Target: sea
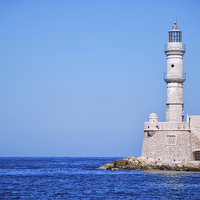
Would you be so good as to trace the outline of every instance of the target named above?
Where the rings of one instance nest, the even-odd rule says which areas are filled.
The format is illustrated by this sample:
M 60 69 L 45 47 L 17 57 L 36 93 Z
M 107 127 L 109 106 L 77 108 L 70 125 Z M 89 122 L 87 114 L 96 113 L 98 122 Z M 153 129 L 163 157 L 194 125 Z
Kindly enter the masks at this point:
M 100 170 L 99 166 L 117 159 L 116 157 L 0 157 L 0 199 L 82 199 L 163 199 L 200 199 L 200 173 L 196 172 L 164 171 L 136 171 L 132 170 L 114 171 Z

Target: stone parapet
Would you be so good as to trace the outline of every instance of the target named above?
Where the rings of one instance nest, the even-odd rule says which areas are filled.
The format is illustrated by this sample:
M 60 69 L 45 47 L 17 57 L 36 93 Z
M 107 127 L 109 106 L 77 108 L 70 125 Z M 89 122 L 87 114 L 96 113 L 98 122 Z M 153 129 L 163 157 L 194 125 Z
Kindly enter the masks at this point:
M 144 125 L 144 131 L 155 130 L 163 131 L 161 130 L 167 131 L 167 130 L 171 131 L 175 130 L 173 131 L 190 131 L 190 129 L 189 122 L 157 122 L 156 125 L 152 125 L 152 123 L 150 122 L 145 122 Z

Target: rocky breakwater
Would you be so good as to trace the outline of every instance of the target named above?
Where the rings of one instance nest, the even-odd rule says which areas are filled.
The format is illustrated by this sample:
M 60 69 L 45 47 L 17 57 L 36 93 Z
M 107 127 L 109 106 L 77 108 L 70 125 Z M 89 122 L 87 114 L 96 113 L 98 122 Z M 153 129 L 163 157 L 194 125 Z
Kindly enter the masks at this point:
M 177 161 L 170 162 L 162 161 L 155 161 L 154 159 L 141 157 L 135 158 L 137 157 L 127 157 L 129 158 L 119 159 L 114 161 L 100 166 L 100 169 L 111 170 L 165 170 L 184 171 L 200 171 L 200 161 L 181 161 L 183 162 Z

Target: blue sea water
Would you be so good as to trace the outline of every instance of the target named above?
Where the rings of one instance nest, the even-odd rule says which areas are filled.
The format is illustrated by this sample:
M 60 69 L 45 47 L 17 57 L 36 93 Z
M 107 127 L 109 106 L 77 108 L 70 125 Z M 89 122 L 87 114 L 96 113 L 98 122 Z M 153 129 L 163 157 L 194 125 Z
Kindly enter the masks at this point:
M 78 157 L 55 157 L 51 158 L 47 157 L 37 158 L 29 157 L 31 158 L 0 158 L 0 199 L 200 199 L 200 173 L 190 172 L 149 171 L 130 171 L 126 170 L 122 171 L 115 171 L 95 170 L 101 165 L 117 159 L 118 158 Z

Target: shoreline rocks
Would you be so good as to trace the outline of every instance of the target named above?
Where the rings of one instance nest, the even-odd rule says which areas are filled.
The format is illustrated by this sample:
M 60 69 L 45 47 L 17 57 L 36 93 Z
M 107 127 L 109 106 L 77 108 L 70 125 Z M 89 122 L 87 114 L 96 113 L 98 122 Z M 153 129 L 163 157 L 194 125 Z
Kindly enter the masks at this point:
M 137 158 L 132 156 L 127 158 L 122 159 L 118 159 L 114 161 L 103 165 L 99 167 L 99 169 L 112 170 L 164 170 L 183 171 L 200 171 L 200 161 L 175 161 L 171 162 L 163 161 L 155 161 L 154 159 L 141 157 L 139 157 Z

